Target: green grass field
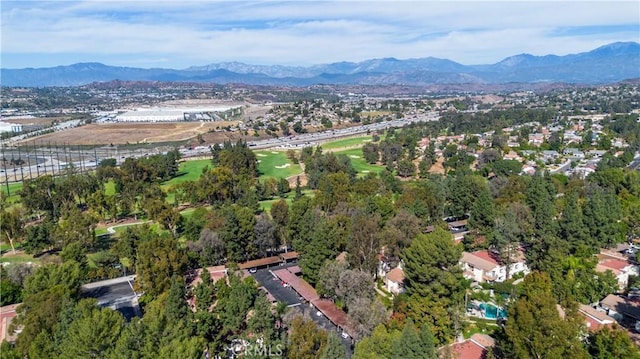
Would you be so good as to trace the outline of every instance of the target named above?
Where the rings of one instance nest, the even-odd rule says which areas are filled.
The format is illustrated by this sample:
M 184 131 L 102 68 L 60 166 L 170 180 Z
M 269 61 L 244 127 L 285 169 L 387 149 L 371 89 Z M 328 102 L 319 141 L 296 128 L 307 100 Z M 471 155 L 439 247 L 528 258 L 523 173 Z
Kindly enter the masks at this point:
M 196 181 L 201 175 L 204 168 L 208 166 L 210 168 L 214 167 L 211 160 L 193 160 L 189 161 L 184 161 L 180 163 L 179 170 L 177 176 L 168 181 L 164 182 L 162 186 L 167 187 L 181 183 L 189 181 Z
M 20 196 L 17 194 L 19 190 L 21 190 L 23 186 L 23 182 L 17 182 L 13 183 L 9 183 L 7 187 L 7 183 L 2 183 L 1 186 L 1 192 L 5 194 L 5 195 L 9 194 L 9 195 L 6 199 L 8 204 L 14 204 L 20 201 Z
M 281 151 L 256 151 L 256 156 L 259 161 L 259 179 L 263 180 L 267 178 L 286 178 L 303 172 L 299 164 L 294 164 L 286 157 L 286 153 Z
M 340 154 L 344 154 L 350 159 L 353 166 L 360 176 L 363 176 L 370 172 L 375 173 L 381 172 L 384 168 L 383 166 L 375 165 L 368 164 L 363 157 L 363 153 L 361 148 L 357 148 L 341 151 L 335 152 L 336 155 Z
M 2 192 L 6 194 L 9 193 L 11 197 L 12 196 L 16 195 L 17 191 L 21 190 L 23 186 L 23 182 L 19 182 L 9 183 L 8 186 L 8 192 L 7 189 L 7 184 L 3 182 L 1 185 Z
M 31 255 L 20 253 L 21 254 L 11 255 L 6 255 L 1 257 L 0 259 L 0 263 L 4 264 L 5 263 L 9 263 L 13 264 L 20 263 L 38 263 L 41 261 L 37 258 L 35 258 Z
M 372 136 L 366 135 L 367 136 L 350 137 L 324 143 L 320 145 L 323 150 L 330 150 L 338 148 L 350 147 L 359 145 L 363 145 L 368 142 L 372 142 Z
M 277 198 L 270 200 L 260 201 L 260 205 L 261 209 L 265 212 L 269 212 L 273 204 L 279 201 L 282 198 Z M 286 198 L 285 199 L 285 200 L 290 206 L 295 196 L 295 190 L 291 189 L 293 190 L 289 193 L 288 193 Z M 313 190 L 303 190 L 304 195 L 309 197 L 313 197 L 315 193 Z

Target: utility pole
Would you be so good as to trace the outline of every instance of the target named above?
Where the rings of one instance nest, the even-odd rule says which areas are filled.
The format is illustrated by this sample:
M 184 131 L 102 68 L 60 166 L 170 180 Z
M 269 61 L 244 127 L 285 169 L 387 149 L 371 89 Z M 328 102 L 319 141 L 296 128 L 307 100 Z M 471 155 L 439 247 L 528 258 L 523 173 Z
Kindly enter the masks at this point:
M 3 166 L 3 171 L 5 175 L 5 183 L 7 192 L 7 196 L 9 196 L 11 195 L 8 181 L 8 177 L 6 165 L 6 161 L 4 149 L 4 145 L 2 142 L 0 145 L 2 158 Z
M 21 179 L 22 183 L 24 181 L 23 166 L 24 162 L 21 157 L 21 153 L 19 145 L 17 148 L 18 150 L 18 159 L 20 163 L 20 169 Z

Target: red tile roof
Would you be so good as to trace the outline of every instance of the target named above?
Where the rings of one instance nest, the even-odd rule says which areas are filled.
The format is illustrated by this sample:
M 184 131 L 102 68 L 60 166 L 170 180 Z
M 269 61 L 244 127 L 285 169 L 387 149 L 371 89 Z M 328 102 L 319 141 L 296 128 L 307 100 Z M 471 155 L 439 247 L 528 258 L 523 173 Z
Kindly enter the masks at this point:
M 398 283 L 403 283 L 404 279 L 404 274 L 402 269 L 398 267 L 395 268 L 388 272 L 386 276 L 388 280 Z
M 471 253 L 463 252 L 460 262 L 467 263 L 472 266 L 479 269 L 486 271 L 491 271 L 498 266 L 494 261 L 490 261 L 480 256 L 476 255 L 477 252 Z
M 579 313 L 584 316 L 587 323 L 588 329 L 592 331 L 598 330 L 605 326 L 611 326 L 615 321 L 615 319 L 609 316 L 603 311 L 599 311 L 587 305 L 581 304 L 579 308 Z
M 294 251 L 291 252 L 283 253 L 282 252 L 279 256 L 284 260 L 298 259 L 298 253 Z
M 347 331 L 348 334 L 353 337 L 354 333 L 349 325 L 346 313 L 340 309 L 331 301 L 327 299 L 319 299 L 312 301 L 312 304 L 328 318 L 331 322 Z
M 226 277 L 227 271 L 226 267 L 223 265 L 218 266 L 214 266 L 205 268 L 209 271 L 211 279 L 214 283 L 219 280 Z M 194 277 L 190 284 L 190 285 L 195 286 L 199 284 L 202 281 L 201 278 L 202 269 L 197 269 Z
M 265 266 L 281 263 L 281 260 L 279 256 L 273 256 L 271 257 L 263 258 L 249 261 L 242 263 L 238 265 L 240 269 L 246 269 Z
M 297 275 L 298 274 L 302 273 L 301 268 L 299 266 L 295 265 L 296 266 L 287 267 L 286 269 L 293 274 Z
M 16 304 L 0 307 L 0 343 L 2 343 L 5 339 L 9 341 L 14 341 L 16 337 L 7 331 L 12 321 L 17 315 L 16 309 L 21 303 Z
M 459 343 L 452 344 L 451 348 L 453 354 L 453 358 L 458 359 L 484 359 L 486 356 L 486 349 L 480 345 L 470 340 L 466 340 L 466 341 Z
M 480 250 L 482 251 L 477 251 L 470 253 L 476 256 L 492 263 L 497 266 L 501 265 L 500 264 L 498 260 L 494 254 L 486 250 Z
M 621 271 L 626 267 L 630 265 L 629 261 L 618 259 L 608 258 L 606 259 L 600 259 L 598 263 L 600 266 L 611 269 L 615 271 Z
M 298 277 L 286 269 L 281 269 L 273 271 L 274 274 L 283 281 L 288 284 L 301 296 L 306 300 L 310 302 L 319 298 L 317 291 L 309 284 L 301 278 Z
M 488 335 L 476 333 L 471 338 L 461 342 L 455 343 L 450 346 L 453 354 L 453 358 L 458 359 L 485 359 L 487 352 L 486 348 L 495 346 L 495 340 Z

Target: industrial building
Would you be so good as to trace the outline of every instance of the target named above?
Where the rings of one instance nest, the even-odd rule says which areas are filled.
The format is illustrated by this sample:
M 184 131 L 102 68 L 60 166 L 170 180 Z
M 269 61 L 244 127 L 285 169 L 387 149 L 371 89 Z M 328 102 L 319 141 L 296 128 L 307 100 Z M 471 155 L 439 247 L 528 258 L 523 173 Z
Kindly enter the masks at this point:
M 242 113 L 242 106 L 210 106 L 212 107 L 186 108 L 140 108 L 130 111 L 125 112 L 116 116 L 116 121 L 121 122 L 166 122 L 189 121 L 210 121 L 225 120 L 232 116 L 236 116 Z
M 0 133 L 7 132 L 9 132 L 18 133 L 23 131 L 23 127 L 21 124 L 17 124 L 3 121 L 0 121 Z

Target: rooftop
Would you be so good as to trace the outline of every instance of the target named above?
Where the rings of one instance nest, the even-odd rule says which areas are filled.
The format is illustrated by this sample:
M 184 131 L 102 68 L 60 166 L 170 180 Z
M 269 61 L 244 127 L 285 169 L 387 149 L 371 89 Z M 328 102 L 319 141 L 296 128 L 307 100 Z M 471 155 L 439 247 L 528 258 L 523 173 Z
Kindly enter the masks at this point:
M 615 311 L 615 312 L 623 314 L 636 319 L 636 320 L 640 320 L 640 302 L 635 300 L 622 297 L 618 295 L 611 294 L 604 298 L 600 303 L 603 308 Z
M 468 264 L 476 268 L 486 271 L 490 271 L 496 268 L 499 264 L 495 260 L 491 259 L 487 252 L 488 251 L 479 251 L 471 253 L 467 252 L 463 252 L 460 262 Z M 478 255 L 479 252 L 485 252 L 485 254 Z
M 277 264 L 281 262 L 281 260 L 279 256 L 271 256 L 273 257 L 268 257 L 249 261 L 242 263 L 238 265 L 240 269 L 246 269 L 271 265 Z
M 388 272 L 386 276 L 388 280 L 398 283 L 402 283 L 404 280 L 404 273 L 402 269 L 398 267 L 395 268 Z
M 301 278 L 298 277 L 287 269 L 279 269 L 272 272 L 280 279 L 291 286 L 299 295 L 309 302 L 310 302 L 320 298 L 316 290 L 309 284 Z

